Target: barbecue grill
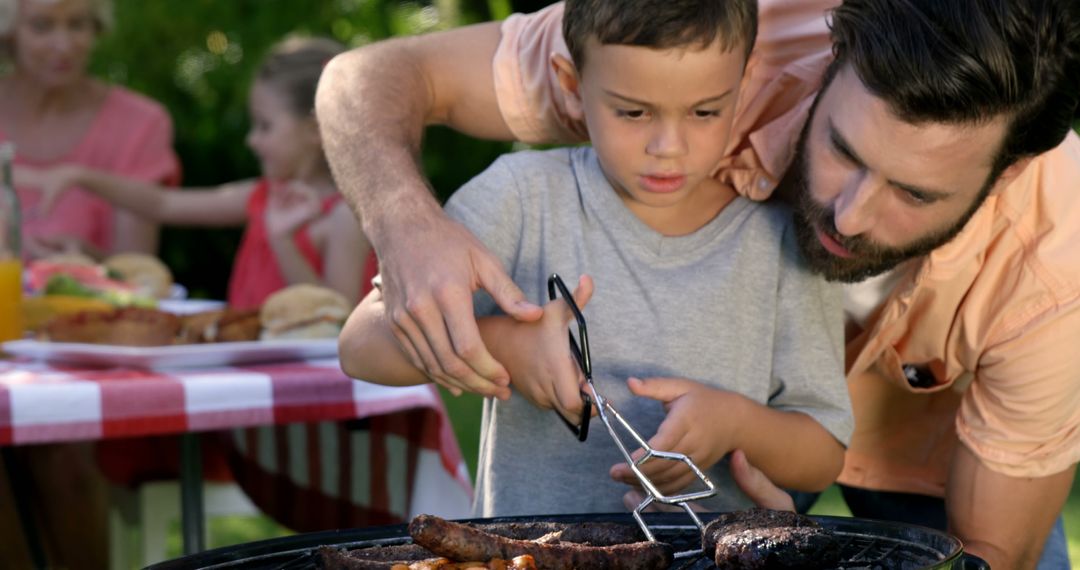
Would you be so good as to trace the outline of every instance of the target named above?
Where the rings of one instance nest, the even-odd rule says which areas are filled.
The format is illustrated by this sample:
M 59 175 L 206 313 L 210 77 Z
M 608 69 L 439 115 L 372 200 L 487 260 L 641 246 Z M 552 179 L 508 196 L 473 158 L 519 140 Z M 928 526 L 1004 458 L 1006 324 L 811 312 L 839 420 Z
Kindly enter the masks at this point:
M 939 531 L 914 525 L 845 517 L 812 516 L 825 528 L 835 533 L 842 546 L 840 570 L 916 570 L 929 569 L 988 570 L 989 566 L 979 558 L 963 552 L 959 539 Z M 315 550 L 324 545 L 347 549 L 354 549 L 380 545 L 404 544 L 410 542 L 406 524 L 390 526 L 304 534 L 221 548 L 154 565 L 146 570 L 299 570 L 314 568 Z M 701 547 L 699 529 L 681 513 L 645 513 L 645 517 L 659 540 L 672 543 L 677 552 Z M 472 520 L 478 523 L 547 521 L 565 523 L 612 522 L 637 525 L 631 514 L 559 515 L 536 517 L 507 517 Z M 710 559 L 700 556 L 675 560 L 671 568 L 675 570 L 702 570 L 716 567 Z M 702 514 L 703 520 L 711 520 L 715 515 Z

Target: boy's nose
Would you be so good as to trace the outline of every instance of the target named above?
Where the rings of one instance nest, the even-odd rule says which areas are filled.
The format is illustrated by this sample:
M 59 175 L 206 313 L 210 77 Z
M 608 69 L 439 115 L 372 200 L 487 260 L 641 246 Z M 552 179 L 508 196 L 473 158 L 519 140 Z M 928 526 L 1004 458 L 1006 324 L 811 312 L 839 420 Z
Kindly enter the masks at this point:
M 834 222 L 836 229 L 841 235 L 851 237 L 870 231 L 875 222 L 876 216 L 875 196 L 881 186 L 881 181 L 864 172 L 854 177 L 834 201 Z
M 685 155 L 687 151 L 687 143 L 682 129 L 677 123 L 669 122 L 662 122 L 657 127 L 650 138 L 646 151 L 648 155 L 664 158 L 671 158 Z

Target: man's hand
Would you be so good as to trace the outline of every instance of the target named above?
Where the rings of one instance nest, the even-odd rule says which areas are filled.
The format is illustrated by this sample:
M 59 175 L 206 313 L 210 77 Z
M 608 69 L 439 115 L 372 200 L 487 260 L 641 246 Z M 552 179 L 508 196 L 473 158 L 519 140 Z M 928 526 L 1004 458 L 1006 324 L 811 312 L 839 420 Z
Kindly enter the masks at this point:
M 415 221 L 411 228 L 386 241 L 386 247 L 379 251 L 383 296 L 394 337 L 415 367 L 421 369 L 435 382 L 448 388 L 456 395 L 466 390 L 488 396 L 508 395 L 509 376 L 505 368 L 492 357 L 480 336 L 473 310 L 472 294 L 479 289 L 485 289 L 506 314 L 520 321 L 536 321 L 543 314 L 541 308 L 526 301 L 524 295 L 505 272 L 500 263 L 467 229 L 438 212 Z
M 716 414 L 716 410 L 735 410 L 741 395 L 711 387 L 692 380 L 677 378 L 655 378 L 644 380 L 632 378 L 627 381 L 631 392 L 637 396 L 651 398 L 664 404 L 667 415 L 654 436 L 648 442 L 652 449 L 685 454 L 703 471 L 711 467 L 736 446 L 738 415 L 733 413 Z M 643 473 L 665 494 L 677 493 L 695 482 L 696 476 L 684 462 L 657 459 L 651 459 L 639 466 Z M 625 462 L 611 467 L 610 477 L 632 485 L 639 482 Z M 631 455 L 635 460 L 645 455 L 645 449 L 638 449 Z

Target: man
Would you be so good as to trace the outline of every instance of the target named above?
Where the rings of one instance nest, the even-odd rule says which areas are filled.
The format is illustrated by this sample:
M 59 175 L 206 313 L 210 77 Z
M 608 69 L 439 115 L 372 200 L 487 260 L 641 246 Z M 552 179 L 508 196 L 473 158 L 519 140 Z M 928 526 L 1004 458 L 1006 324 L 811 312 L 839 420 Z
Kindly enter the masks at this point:
M 857 425 L 840 481 L 854 513 L 945 527 L 962 538 L 967 549 L 1001 568 L 1034 568 L 1071 486 L 1080 449 L 1080 289 L 1080 258 L 1073 251 L 1080 237 L 1080 139 L 1068 130 L 1080 97 L 1080 9 L 1068 0 L 932 1 L 850 0 L 833 12 L 831 41 L 825 15 L 836 3 L 779 0 L 761 5 L 761 29 L 741 89 L 732 143 L 715 176 L 745 195 L 763 200 L 776 188 L 796 204 L 803 254 L 825 276 L 848 283 L 848 379 Z M 440 215 L 414 160 L 425 123 L 447 123 L 475 136 L 532 140 L 578 140 L 587 136 L 573 103 L 560 99 L 545 65 L 551 53 L 565 50 L 558 33 L 559 6 L 536 14 L 433 36 L 378 44 L 340 57 L 327 68 L 317 103 L 328 154 L 341 188 L 356 207 L 383 262 L 383 293 L 398 342 L 435 381 L 453 389 L 505 396 L 506 372 L 481 345 L 471 311 L 471 291 L 485 288 L 507 313 L 526 321 L 539 315 L 475 239 Z M 612 477 L 630 480 L 624 465 L 612 467 Z

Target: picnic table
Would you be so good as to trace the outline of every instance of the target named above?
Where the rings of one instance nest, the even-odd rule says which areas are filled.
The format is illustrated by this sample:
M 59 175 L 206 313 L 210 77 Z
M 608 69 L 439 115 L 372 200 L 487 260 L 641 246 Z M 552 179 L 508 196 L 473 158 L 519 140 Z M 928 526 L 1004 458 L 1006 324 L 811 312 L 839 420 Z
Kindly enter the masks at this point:
M 403 496 L 401 487 L 411 484 L 412 503 L 407 510 L 462 512 L 472 499 L 468 472 L 437 390 L 433 386 L 387 387 L 351 379 L 341 372 L 337 358 L 320 358 L 245 365 L 157 369 L 60 363 L 20 358 L 0 359 L 0 452 L 20 445 L 101 440 L 165 434 L 181 434 L 181 505 L 184 554 L 203 551 L 202 472 L 198 432 L 287 423 L 371 418 L 425 409 L 439 416 L 428 431 L 401 445 L 390 446 L 388 461 L 410 470 L 389 481 L 385 475 L 369 479 L 382 482 L 384 488 L 367 490 L 373 501 L 387 501 L 386 492 Z M 420 460 L 394 458 L 393 453 L 418 455 Z M 5 455 L 9 468 L 19 468 Z M 370 465 L 373 471 L 386 466 Z

